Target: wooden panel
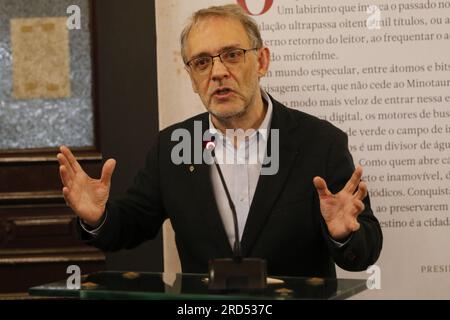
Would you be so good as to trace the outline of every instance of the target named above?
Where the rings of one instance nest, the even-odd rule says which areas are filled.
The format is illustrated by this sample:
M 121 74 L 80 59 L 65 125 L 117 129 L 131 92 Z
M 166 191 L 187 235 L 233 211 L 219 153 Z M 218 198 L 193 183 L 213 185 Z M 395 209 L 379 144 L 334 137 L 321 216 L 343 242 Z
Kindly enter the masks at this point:
M 26 247 L 31 248 L 38 247 L 42 248 L 55 246 L 56 243 L 59 246 L 81 245 L 76 239 L 75 229 L 74 231 L 75 218 L 71 215 L 64 216 L 30 217 L 31 218 L 23 217 L 10 218 L 2 225 L 6 225 L 5 232 L 6 236 L 2 243 L 2 248 L 19 248 Z
M 59 175 L 59 165 L 56 158 L 58 151 L 34 154 L 26 153 L 12 153 L 14 152 L 0 154 L 0 202 L 8 196 L 2 193 L 21 192 L 39 192 L 49 190 L 60 190 L 62 186 Z M 93 177 L 99 176 L 101 172 L 101 155 L 97 152 L 75 152 L 76 156 L 80 163 L 87 173 Z
M 61 190 L 62 186 L 60 181 L 56 151 L 36 153 L 12 153 L 0 155 L 0 213 L 0 284 L 0 292 L 22 292 L 34 285 L 62 279 L 66 276 L 65 271 L 69 265 L 77 265 L 89 272 L 105 269 L 105 255 L 97 249 L 85 245 L 77 237 L 75 227 L 76 217 L 70 208 L 66 206 Z M 101 154 L 92 152 L 80 152 L 75 154 L 89 173 L 95 175 L 101 171 Z
M 39 263 L 37 259 L 31 259 L 17 263 L 0 263 L 0 293 L 4 293 L 27 292 L 30 287 L 62 280 L 68 278 L 67 269 L 69 265 L 75 264 L 80 267 L 82 274 L 87 274 L 98 271 L 105 268 L 104 261 L 104 257 L 97 257 L 93 256 L 89 262 L 87 253 L 82 253 L 84 260 L 80 260 L 75 256 L 69 256 L 64 260 L 62 256 L 57 259 L 47 259 L 47 262 L 42 259 Z

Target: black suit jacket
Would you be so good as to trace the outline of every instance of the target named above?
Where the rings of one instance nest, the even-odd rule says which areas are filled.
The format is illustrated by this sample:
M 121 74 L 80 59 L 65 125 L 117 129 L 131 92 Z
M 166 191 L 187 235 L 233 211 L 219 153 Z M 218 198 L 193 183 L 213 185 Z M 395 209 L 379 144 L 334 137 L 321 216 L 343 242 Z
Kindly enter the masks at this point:
M 329 123 L 309 115 L 286 107 L 273 100 L 273 111 L 271 129 L 280 129 L 280 164 L 278 174 L 260 176 L 242 238 L 242 249 L 244 257 L 260 257 L 267 260 L 269 275 L 336 277 L 334 262 L 344 269 L 352 271 L 362 271 L 376 262 L 382 246 L 382 234 L 380 226 L 370 207 L 369 197 L 365 199 L 366 210 L 358 217 L 361 227 L 344 247 L 339 248 L 330 240 L 325 223 L 320 213 L 318 197 L 312 182 L 315 176 L 324 177 L 333 193 L 341 190 L 354 171 L 353 160 L 348 150 L 346 134 Z M 183 272 L 194 273 L 207 273 L 208 259 L 232 257 L 232 251 L 221 220 L 213 193 L 208 164 L 194 165 L 193 172 L 190 164 L 174 165 L 171 160 L 172 149 L 178 142 L 170 141 L 173 130 L 183 128 L 193 134 L 195 121 L 201 121 L 203 130 L 209 129 L 208 114 L 204 113 L 161 131 L 157 143 L 148 154 L 145 167 L 137 175 L 133 185 L 121 200 L 107 202 L 108 217 L 99 235 L 92 239 L 85 233 L 81 235 L 89 243 L 105 251 L 133 248 L 144 241 L 155 237 L 165 219 L 170 218 L 175 234 Z

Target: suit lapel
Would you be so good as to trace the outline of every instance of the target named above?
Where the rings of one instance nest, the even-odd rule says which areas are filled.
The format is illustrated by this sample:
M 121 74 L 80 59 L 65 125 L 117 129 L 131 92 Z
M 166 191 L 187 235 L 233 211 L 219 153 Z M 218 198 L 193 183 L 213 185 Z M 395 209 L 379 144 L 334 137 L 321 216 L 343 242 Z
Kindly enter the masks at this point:
M 273 103 L 273 112 L 271 125 L 271 129 L 278 129 L 280 142 L 279 147 L 279 168 L 278 173 L 271 175 L 260 175 L 245 227 L 242 239 L 242 245 L 243 255 L 246 256 L 250 253 L 253 246 L 267 219 L 271 212 L 274 205 L 288 178 L 292 168 L 299 153 L 299 148 L 303 139 L 297 132 L 294 136 L 294 131 L 298 125 L 290 116 L 286 107 L 282 107 L 279 103 L 272 99 Z M 268 140 L 267 148 L 270 148 L 272 139 L 272 133 Z

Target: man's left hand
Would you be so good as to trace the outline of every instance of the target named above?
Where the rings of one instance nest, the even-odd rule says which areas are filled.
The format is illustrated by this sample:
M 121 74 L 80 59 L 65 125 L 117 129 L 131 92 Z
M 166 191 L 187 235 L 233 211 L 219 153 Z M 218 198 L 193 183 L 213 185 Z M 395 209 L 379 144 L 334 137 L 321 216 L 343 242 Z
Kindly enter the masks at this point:
M 334 240 L 339 241 L 347 239 L 351 234 L 359 229 L 360 225 L 357 220 L 358 215 L 364 211 L 365 206 L 362 201 L 367 195 L 367 187 L 365 183 L 361 181 L 363 169 L 359 165 L 356 169 L 350 179 L 341 191 L 333 195 L 328 188 L 325 180 L 319 177 L 315 177 L 313 181 L 319 196 L 321 213 L 326 223 L 330 235 Z

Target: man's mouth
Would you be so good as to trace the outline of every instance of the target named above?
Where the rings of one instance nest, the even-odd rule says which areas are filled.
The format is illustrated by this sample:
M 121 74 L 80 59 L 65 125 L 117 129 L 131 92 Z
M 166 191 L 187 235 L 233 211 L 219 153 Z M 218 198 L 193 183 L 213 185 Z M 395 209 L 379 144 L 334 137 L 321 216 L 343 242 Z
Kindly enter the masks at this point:
M 213 93 L 213 97 L 214 96 L 218 98 L 228 98 L 233 92 L 233 90 L 229 88 L 225 87 L 224 87 L 216 89 Z

